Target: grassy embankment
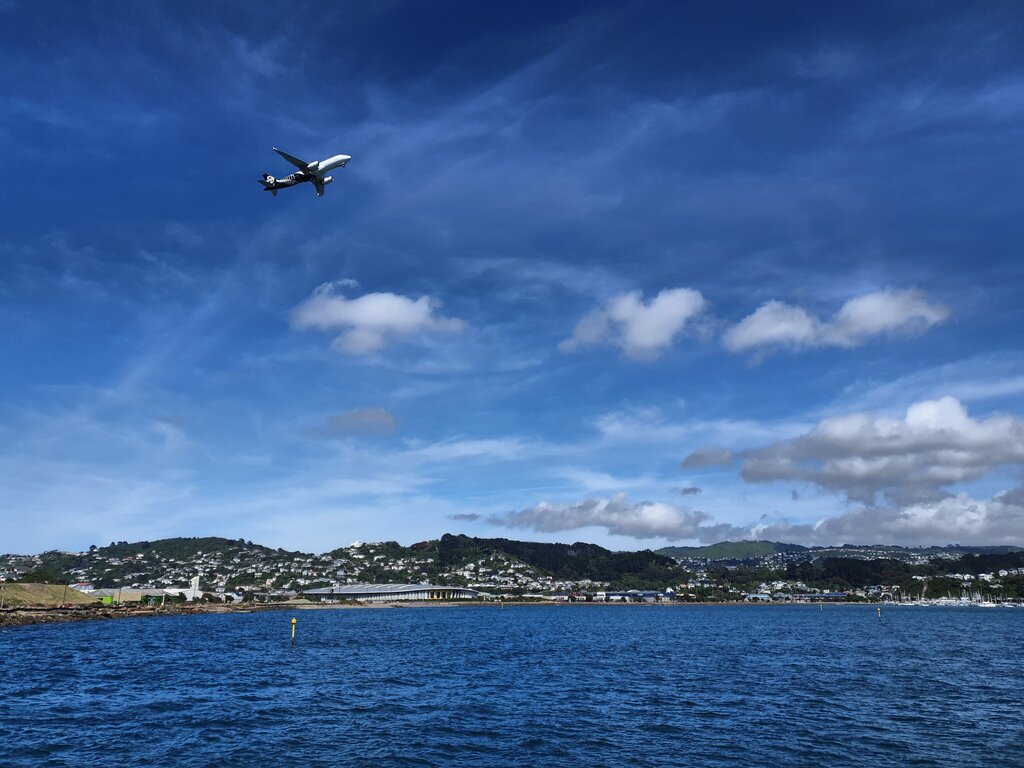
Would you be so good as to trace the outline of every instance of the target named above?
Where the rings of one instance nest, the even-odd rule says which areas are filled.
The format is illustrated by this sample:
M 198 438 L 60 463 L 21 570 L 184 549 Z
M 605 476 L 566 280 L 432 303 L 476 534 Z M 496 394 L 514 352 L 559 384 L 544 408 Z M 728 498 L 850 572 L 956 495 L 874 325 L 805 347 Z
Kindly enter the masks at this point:
M 23 583 L 7 583 L 0 585 L 0 601 L 4 607 L 20 608 L 25 607 L 36 607 L 45 608 L 58 607 L 64 604 L 79 605 L 97 604 L 96 600 L 72 588 L 62 585 Z

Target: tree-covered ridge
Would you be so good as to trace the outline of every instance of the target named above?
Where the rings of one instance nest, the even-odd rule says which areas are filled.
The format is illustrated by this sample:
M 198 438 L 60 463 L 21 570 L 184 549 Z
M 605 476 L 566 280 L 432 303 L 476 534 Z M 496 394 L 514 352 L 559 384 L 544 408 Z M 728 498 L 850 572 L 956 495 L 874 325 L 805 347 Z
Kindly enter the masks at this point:
M 740 560 L 764 557 L 783 552 L 799 552 L 808 549 L 800 545 L 757 540 L 758 541 L 727 541 L 705 546 L 688 547 L 682 546 L 670 546 L 655 550 L 659 554 L 678 559 Z
M 528 542 L 498 538 L 490 539 L 476 538 L 460 535 L 444 534 L 438 545 L 439 561 L 442 568 L 460 565 L 494 552 L 501 552 L 556 578 L 570 580 L 586 580 L 609 583 L 614 586 L 637 587 L 663 584 L 681 574 L 681 568 L 670 558 L 647 550 L 630 552 L 613 552 L 597 545 L 579 542 L 571 544 Z
M 754 541 L 727 541 L 705 546 L 672 546 L 660 548 L 655 552 L 680 560 L 735 561 L 747 561 L 769 558 L 775 555 L 787 555 L 789 560 L 816 559 L 827 557 L 859 556 L 866 559 L 905 558 L 913 554 L 925 557 L 959 556 L 969 554 L 988 554 L 997 555 L 1024 551 L 1024 548 L 1011 545 L 987 546 L 967 546 L 957 545 L 918 547 L 878 544 L 868 545 L 810 546 L 758 540 Z

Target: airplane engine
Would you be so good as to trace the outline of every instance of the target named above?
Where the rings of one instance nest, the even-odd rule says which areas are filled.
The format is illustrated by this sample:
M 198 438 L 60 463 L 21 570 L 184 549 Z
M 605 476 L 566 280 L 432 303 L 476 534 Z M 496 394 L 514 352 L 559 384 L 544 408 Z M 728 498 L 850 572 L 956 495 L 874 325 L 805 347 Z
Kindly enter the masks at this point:
M 325 176 L 323 180 L 323 185 L 331 184 L 334 180 L 333 176 Z

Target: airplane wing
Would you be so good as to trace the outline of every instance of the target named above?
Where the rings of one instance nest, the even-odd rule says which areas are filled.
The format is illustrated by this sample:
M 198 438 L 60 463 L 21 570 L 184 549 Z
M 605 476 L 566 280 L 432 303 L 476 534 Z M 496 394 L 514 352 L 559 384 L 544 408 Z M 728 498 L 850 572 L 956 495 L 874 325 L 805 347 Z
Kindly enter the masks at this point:
M 272 149 L 295 166 L 301 170 L 305 171 L 309 164 L 306 162 L 275 147 Z
M 313 181 L 316 191 L 317 196 L 323 196 L 325 186 L 322 180 L 318 177 L 314 176 Z

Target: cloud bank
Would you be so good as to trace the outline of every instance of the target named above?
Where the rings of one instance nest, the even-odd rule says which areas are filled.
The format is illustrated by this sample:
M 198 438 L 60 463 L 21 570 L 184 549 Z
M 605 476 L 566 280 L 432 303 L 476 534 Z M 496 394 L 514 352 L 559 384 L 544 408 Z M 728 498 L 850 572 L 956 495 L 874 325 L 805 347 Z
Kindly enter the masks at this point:
M 415 300 L 392 293 L 372 293 L 351 299 L 337 293 L 340 283 L 326 283 L 315 289 L 312 295 L 293 310 L 292 323 L 296 329 L 339 330 L 343 331 L 332 343 L 332 349 L 351 355 L 364 355 L 379 351 L 392 341 L 430 333 L 457 332 L 464 327 L 463 321 L 438 314 L 439 302 L 427 295 Z
M 994 495 L 990 500 L 977 500 L 963 493 L 932 501 L 915 503 L 904 506 L 868 506 L 810 524 L 773 523 L 751 529 L 750 535 L 754 538 L 810 544 L 860 543 L 879 542 L 913 545 L 978 544 L 985 545 L 994 543 L 1024 545 L 1024 488 L 1020 487 Z
M 957 398 L 947 397 L 913 404 L 902 419 L 860 413 L 823 420 L 806 435 L 781 441 L 745 453 L 741 474 L 747 482 L 806 481 L 822 488 L 845 493 L 850 500 L 873 504 L 880 493 L 893 502 L 936 498 L 946 486 L 983 477 L 1002 465 L 1024 465 L 1024 419 L 1000 414 L 981 420 L 973 419 Z
M 590 312 L 577 325 L 572 336 L 558 345 L 563 352 L 572 352 L 582 347 L 606 343 L 619 347 L 627 357 L 635 360 L 650 361 L 657 359 L 668 348 L 690 320 L 704 311 L 707 303 L 699 291 L 686 288 L 664 289 L 648 302 L 644 302 L 642 294 L 638 289 L 612 297 L 605 305 Z
M 725 332 L 722 342 L 729 351 L 740 353 L 758 350 L 782 349 L 797 350 L 818 347 L 833 347 L 848 348 L 861 346 L 873 338 L 888 335 L 919 335 L 948 318 L 949 310 L 945 307 L 928 301 L 916 290 L 883 290 L 858 296 L 847 301 L 830 321 L 822 321 L 801 308 L 778 301 L 768 302 Z
M 843 494 L 849 501 L 861 505 L 848 512 L 810 524 L 771 523 L 753 527 L 750 534 L 758 538 L 823 544 L 883 541 L 908 544 L 989 543 L 1024 543 L 1024 489 L 1016 488 L 982 501 L 952 487 L 958 484 L 978 480 L 1003 467 L 1024 468 L 1024 418 L 997 414 L 984 419 L 974 419 L 960 401 L 950 396 L 914 403 L 901 418 L 859 413 L 826 419 L 804 434 L 740 453 L 742 479 L 750 483 L 805 482 L 824 490 Z M 710 449 L 700 449 L 683 462 L 699 461 Z

